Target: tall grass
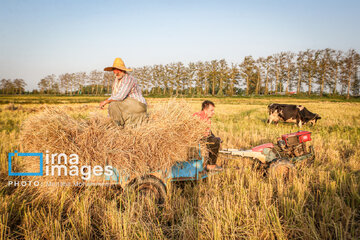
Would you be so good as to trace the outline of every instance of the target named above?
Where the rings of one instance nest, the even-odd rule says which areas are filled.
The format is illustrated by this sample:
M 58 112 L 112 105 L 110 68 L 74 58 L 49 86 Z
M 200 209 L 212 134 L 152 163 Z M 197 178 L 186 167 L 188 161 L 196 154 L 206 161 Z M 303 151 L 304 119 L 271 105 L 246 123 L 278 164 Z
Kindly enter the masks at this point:
M 310 99 L 298 101 L 310 110 L 319 114 L 322 118 L 315 127 L 304 126 L 302 130 L 311 130 L 316 157 L 312 164 L 299 164 L 293 181 L 285 183 L 281 180 L 263 177 L 262 173 L 253 169 L 251 160 L 237 158 L 230 160 L 229 168 L 223 172 L 198 183 L 178 185 L 169 185 L 167 200 L 163 208 L 159 209 L 155 206 L 145 209 L 134 201 L 120 194 L 116 195 L 106 187 L 89 187 L 80 192 L 66 186 L 52 198 L 39 196 L 41 189 L 33 187 L 8 187 L 7 154 L 18 148 L 18 138 L 21 122 L 31 114 L 24 109 L 38 107 L 38 105 L 26 105 L 23 110 L 13 111 L 4 110 L 0 113 L 1 131 L 0 180 L 0 239 L 7 239 L 160 239 L 359 239 L 360 235 L 360 110 L 360 103 L 348 103 L 320 102 Z M 216 135 L 222 138 L 224 147 L 248 148 L 257 144 L 273 141 L 282 134 L 300 130 L 295 125 L 283 123 L 269 126 L 266 123 L 266 106 L 272 99 L 215 99 L 216 111 L 212 127 Z M 68 112 L 82 118 L 80 113 L 93 110 L 97 104 L 90 104 L 90 109 L 79 111 L 81 105 L 71 105 Z M 201 100 L 197 99 L 188 99 L 194 111 L 200 109 Z M 285 99 L 276 102 L 285 102 L 297 103 L 296 99 Z M 150 107 L 163 99 L 150 99 Z

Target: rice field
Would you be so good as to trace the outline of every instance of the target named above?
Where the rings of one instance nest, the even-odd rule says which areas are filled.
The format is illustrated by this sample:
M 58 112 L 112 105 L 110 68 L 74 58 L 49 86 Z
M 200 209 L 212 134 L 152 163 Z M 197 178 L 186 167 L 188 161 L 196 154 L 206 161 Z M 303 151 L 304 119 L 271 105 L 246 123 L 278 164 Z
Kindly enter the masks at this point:
M 295 125 L 286 123 L 267 126 L 267 106 L 270 102 L 300 104 L 323 117 L 315 127 L 304 126 L 300 129 L 311 131 L 316 156 L 313 164 L 299 164 L 294 178 L 289 182 L 263 177 L 262 173 L 253 169 L 251 161 L 239 158 L 231 160 L 231 165 L 239 166 L 241 170 L 230 168 L 201 182 L 171 185 L 169 187 L 165 204 L 160 208 L 154 205 L 145 207 L 133 200 L 131 196 L 117 196 L 123 199 L 120 203 L 114 197 L 114 191 L 106 187 L 88 187 L 81 191 L 64 187 L 50 197 L 41 193 L 47 190 L 32 186 L 9 187 L 8 181 L 21 180 L 21 177 L 8 176 L 7 154 L 20 148 L 21 125 L 26 119 L 43 110 L 45 103 L 18 104 L 11 107 L 7 104 L 0 105 L 1 152 L 0 159 L 0 239 L 360 239 L 360 103 L 312 99 L 296 99 L 283 97 L 276 99 L 238 98 L 214 98 L 216 113 L 212 121 L 212 131 L 223 140 L 222 148 L 250 148 L 261 143 L 274 142 L 280 135 L 300 130 Z M 106 117 L 106 112 L 98 109 L 98 103 L 56 103 L 51 107 L 64 106 L 67 113 L 76 118 L 87 118 L 93 111 Z M 192 112 L 199 111 L 202 99 L 186 99 Z M 156 105 L 169 101 L 163 99 L 148 99 L 150 112 Z

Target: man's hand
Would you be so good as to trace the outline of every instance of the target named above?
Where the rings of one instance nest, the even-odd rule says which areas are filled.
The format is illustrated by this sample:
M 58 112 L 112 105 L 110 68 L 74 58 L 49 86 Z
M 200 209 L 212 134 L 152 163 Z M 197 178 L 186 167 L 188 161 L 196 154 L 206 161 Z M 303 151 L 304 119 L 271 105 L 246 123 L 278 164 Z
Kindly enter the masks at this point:
M 105 105 L 109 102 L 106 100 L 104 101 L 102 101 L 99 106 L 100 106 L 100 109 L 104 109 Z

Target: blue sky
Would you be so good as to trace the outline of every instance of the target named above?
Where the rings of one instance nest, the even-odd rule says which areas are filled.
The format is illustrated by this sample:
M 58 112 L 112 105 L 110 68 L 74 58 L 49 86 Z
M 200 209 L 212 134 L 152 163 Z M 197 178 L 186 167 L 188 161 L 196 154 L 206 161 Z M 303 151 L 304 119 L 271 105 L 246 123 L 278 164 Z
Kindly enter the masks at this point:
M 240 63 L 245 55 L 251 55 L 255 57 L 266 56 L 283 51 L 291 51 L 296 52 L 301 50 L 330 48 L 344 50 L 351 48 L 360 51 L 360 33 L 359 29 L 360 17 L 360 1 L 353 0 L 337 1 L 307 1 L 278 0 L 228 1 L 93 1 L 74 0 L 70 1 L 0 0 L 0 78 L 23 78 L 28 84 L 27 89 L 32 90 L 40 79 L 49 74 L 60 74 L 68 72 L 89 71 L 96 69 L 101 70 L 106 66 L 111 65 L 115 57 L 122 57 L 127 66 L 133 67 L 182 61 L 186 63 L 193 61 L 219 59 L 224 58 L 230 62 Z

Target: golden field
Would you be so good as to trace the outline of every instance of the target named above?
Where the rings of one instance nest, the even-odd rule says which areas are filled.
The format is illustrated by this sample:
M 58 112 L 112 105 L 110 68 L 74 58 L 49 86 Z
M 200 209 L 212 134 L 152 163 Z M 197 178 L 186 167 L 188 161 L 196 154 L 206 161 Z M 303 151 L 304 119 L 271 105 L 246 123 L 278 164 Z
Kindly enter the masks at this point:
M 65 188 L 52 197 L 45 197 L 41 193 L 44 189 L 33 187 L 8 187 L 8 180 L 22 179 L 7 176 L 7 153 L 19 149 L 19 135 L 21 131 L 21 123 L 29 116 L 41 110 L 44 104 L 24 104 L 18 109 L 9 111 L 7 104 L 1 105 L 0 119 L 1 137 L 0 180 L 0 239 L 360 239 L 360 102 L 342 102 L 308 99 L 278 98 L 278 99 L 240 98 L 209 98 L 216 103 L 216 114 L 212 121 L 212 131 L 223 140 L 223 147 L 248 148 L 262 143 L 273 142 L 283 134 L 300 130 L 293 124 L 266 125 L 267 107 L 270 102 L 300 104 L 323 117 L 315 127 L 304 126 L 300 129 L 311 131 L 316 156 L 313 164 L 297 166 L 296 176 L 289 182 L 285 183 L 281 180 L 263 177 L 262 173 L 253 169 L 250 161 L 243 159 L 232 160 L 232 164 L 239 166 L 241 170 L 230 168 L 219 174 L 197 183 L 169 186 L 166 203 L 160 210 L 155 205 L 145 209 L 128 199 L 124 199 L 124 204 L 120 208 L 109 189 L 89 187 L 79 193 L 70 188 Z M 49 104 L 53 107 L 62 105 L 73 117 L 84 118 L 92 112 L 101 112 L 106 118 L 106 111 L 97 109 L 98 103 L 77 103 Z M 200 110 L 202 99 L 185 99 L 194 112 Z M 148 99 L 150 113 L 152 107 L 169 99 Z

